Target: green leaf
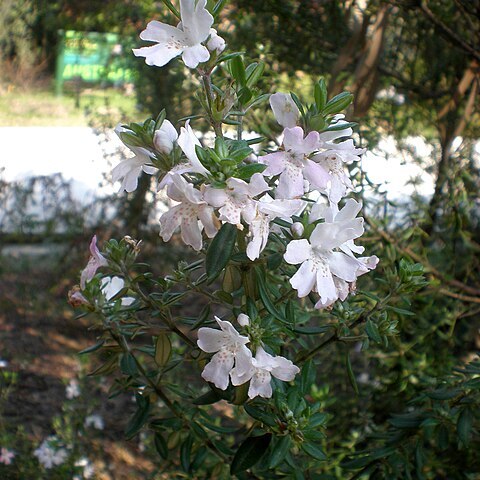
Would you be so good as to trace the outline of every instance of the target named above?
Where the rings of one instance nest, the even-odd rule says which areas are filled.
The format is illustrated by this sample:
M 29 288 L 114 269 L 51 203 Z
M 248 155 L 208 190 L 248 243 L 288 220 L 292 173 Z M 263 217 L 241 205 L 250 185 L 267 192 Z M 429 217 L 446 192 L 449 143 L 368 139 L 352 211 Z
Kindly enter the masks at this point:
M 212 283 L 219 275 L 228 263 L 233 252 L 236 240 L 237 231 L 236 226 L 228 223 L 225 223 L 211 242 L 206 255 L 206 271 L 208 278 L 208 283 Z
M 265 282 L 261 273 L 258 269 L 255 269 L 258 287 L 260 298 L 267 311 L 275 317 L 285 323 L 288 323 L 283 314 L 276 308 L 274 304 L 270 298 L 266 288 Z
M 347 372 L 349 379 L 350 382 L 357 396 L 358 394 L 359 396 L 359 391 L 358 387 L 352 367 L 350 359 L 349 351 L 347 351 L 346 354 L 346 364 Z
M 298 108 L 301 113 L 302 116 L 305 116 L 305 111 L 303 106 L 300 100 L 296 94 L 292 92 L 290 92 L 291 97 L 294 102 Z
M 91 353 L 99 349 L 104 345 L 105 341 L 106 340 L 101 340 L 95 344 L 79 352 L 78 355 L 82 355 Z
M 254 163 L 242 167 L 237 170 L 235 177 L 238 178 L 245 180 L 250 180 L 253 174 L 263 172 L 267 166 L 266 164 Z
M 325 131 L 338 131 L 343 130 L 348 128 L 352 128 L 358 125 L 356 122 L 347 122 L 343 123 L 335 123 L 330 125 Z
M 244 64 L 241 56 L 234 56 L 230 61 L 230 70 L 233 77 L 241 87 L 245 87 L 247 82 L 246 77 L 246 73 Z
M 457 432 L 461 442 L 467 447 L 469 445 L 473 422 L 473 414 L 469 408 L 464 408 L 460 414 L 457 421 Z
M 272 438 L 271 434 L 268 433 L 261 436 L 253 437 L 249 437 L 241 444 L 234 457 L 232 462 L 230 471 L 232 475 L 235 475 L 246 470 L 256 464 L 264 454 L 270 443 Z
M 223 399 L 222 398 L 218 393 L 217 393 L 213 390 L 211 390 L 206 393 L 193 400 L 192 404 L 199 405 L 207 405 L 215 403 Z
M 180 458 L 182 467 L 184 471 L 188 473 L 190 468 L 190 461 L 191 453 L 193 442 L 193 438 L 189 435 L 186 439 L 182 444 L 180 448 Z
M 324 79 L 322 78 L 315 84 L 314 89 L 314 95 L 315 101 L 318 111 L 322 111 L 325 106 L 327 99 L 327 89 L 326 84 Z
M 171 356 L 172 348 L 170 340 L 167 334 L 163 333 L 157 337 L 155 348 L 155 361 L 157 365 L 161 367 L 165 366 L 168 362 Z
M 281 463 L 282 463 L 290 449 L 291 445 L 291 440 L 289 436 L 283 436 L 277 441 L 273 447 L 271 456 L 270 457 L 270 465 L 269 463 L 270 468 L 275 468 Z
M 249 74 L 247 77 L 247 87 L 250 88 L 254 87 L 263 74 L 265 69 L 265 63 L 263 62 L 259 62 L 253 69 Z
M 327 455 L 316 445 L 312 443 L 308 442 L 304 442 L 301 446 L 301 449 L 308 455 L 314 458 L 319 461 L 323 461 L 327 459 Z
M 133 357 L 130 353 L 124 353 L 121 359 L 120 364 L 121 371 L 126 375 L 128 375 L 132 376 L 136 375 L 138 371 L 137 368 L 135 361 Z
M 168 449 L 166 441 L 160 433 L 156 432 L 154 436 L 154 444 L 157 451 L 162 458 L 166 460 L 168 457 Z
M 246 404 L 244 408 L 248 415 L 257 420 L 268 426 L 272 427 L 276 425 L 275 418 L 271 415 L 260 409 L 250 405 Z
M 322 113 L 325 115 L 336 114 L 341 112 L 351 104 L 353 100 L 353 95 L 348 92 L 342 92 L 331 99 L 327 103 Z
M 382 338 L 380 334 L 377 326 L 373 321 L 369 319 L 366 323 L 365 330 L 367 334 L 371 339 L 377 343 L 382 343 Z
M 137 434 L 146 422 L 147 421 L 150 409 L 150 402 L 149 397 L 144 397 L 140 403 L 138 403 L 138 407 L 137 410 L 128 423 L 125 432 L 126 439 L 130 439 Z M 137 403 L 139 401 L 137 396 Z
M 301 390 L 304 395 L 310 393 L 311 387 L 313 383 L 314 385 L 316 374 L 316 368 L 313 360 L 308 360 L 310 361 L 305 362 L 302 367 L 301 374 Z

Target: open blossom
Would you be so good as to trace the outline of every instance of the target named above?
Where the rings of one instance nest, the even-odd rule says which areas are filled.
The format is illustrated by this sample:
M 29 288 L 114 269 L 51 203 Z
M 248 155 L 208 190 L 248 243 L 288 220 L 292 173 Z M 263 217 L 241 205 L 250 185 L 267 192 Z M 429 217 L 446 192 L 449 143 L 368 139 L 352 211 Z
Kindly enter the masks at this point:
M 242 218 L 247 224 L 251 223 L 257 214 L 256 201 L 252 198 L 271 189 L 265 181 L 261 173 L 255 173 L 251 178 L 249 184 L 243 180 L 231 177 L 227 181 L 227 187 L 223 189 L 207 187 L 204 198 L 210 205 L 219 209 L 219 216 L 220 220 L 236 225 L 240 228 Z
M 209 50 L 202 44 L 210 35 L 210 29 L 214 21 L 213 16 L 205 9 L 207 0 L 180 0 L 180 7 L 181 23 L 175 27 L 156 21 L 149 22 L 146 29 L 140 33 L 140 39 L 157 43 L 156 45 L 141 48 L 132 50 L 135 56 L 144 57 L 147 64 L 161 67 L 180 54 L 186 66 L 190 68 L 196 68 L 198 64 L 209 60 L 210 56 Z
M 297 125 L 300 115 L 300 111 L 290 95 L 283 93 L 276 93 L 271 95 L 269 101 L 275 117 L 278 123 L 285 128 L 292 128 Z
M 45 468 L 49 469 L 64 463 L 68 456 L 67 450 L 63 448 L 54 448 L 51 444 L 51 439 L 54 437 L 50 437 L 43 441 L 39 448 L 34 451 L 34 454 L 37 458 L 40 464 L 42 464 Z
M 150 151 L 144 148 L 123 143 L 134 153 L 134 156 L 121 161 L 112 171 L 112 181 L 114 182 L 121 181 L 120 191 L 124 190 L 128 192 L 134 191 L 138 185 L 138 178 L 142 171 L 150 175 L 155 173 L 159 170 L 152 165 L 151 164 Z M 120 133 L 129 131 L 120 125 L 116 127 L 115 131 L 120 138 Z
M 270 398 L 272 394 L 271 377 L 273 376 L 283 381 L 292 381 L 296 375 L 301 370 L 289 360 L 280 356 L 273 356 L 267 353 L 262 347 L 258 347 L 256 353 L 255 358 L 252 358 L 250 365 L 237 365 L 231 372 L 232 385 L 238 386 L 250 381 L 248 395 L 250 399 L 260 396 L 264 398 Z
M 15 456 L 14 452 L 3 447 L 0 450 L 0 463 L 2 463 L 5 465 L 11 465 Z
M 94 235 L 91 241 L 90 246 L 90 250 L 91 256 L 85 268 L 81 274 L 80 285 L 82 289 L 85 289 L 86 283 L 90 281 L 95 275 L 98 268 L 109 265 L 107 261 L 101 254 L 97 246 L 96 241 L 96 235 Z
M 169 155 L 173 149 L 174 145 L 178 138 L 178 134 L 174 126 L 169 120 L 165 119 L 162 123 L 161 127 L 154 133 L 153 142 L 157 151 Z
M 161 230 L 160 234 L 165 242 L 169 241 L 175 230 L 180 226 L 182 241 L 193 248 L 198 251 L 202 248 L 202 230 L 204 227 L 206 233 L 209 238 L 213 238 L 216 234 L 218 229 L 218 221 L 215 220 L 213 208 L 203 200 L 202 193 L 189 183 L 180 175 L 173 175 L 166 194 L 173 200 L 180 203 L 171 208 L 160 217 Z
M 124 288 L 124 280 L 119 277 L 115 276 L 113 277 L 104 277 L 101 282 L 101 286 L 104 294 L 107 301 L 111 300 L 114 297 Z M 121 302 L 122 306 L 128 306 L 132 304 L 136 299 L 132 297 L 122 297 Z
M 351 138 L 339 143 L 330 143 L 328 150 L 318 153 L 312 159 L 319 164 L 328 174 L 328 184 L 327 188 L 321 188 L 321 190 L 326 192 L 329 198 L 332 203 L 338 203 L 347 193 L 353 189 L 353 185 L 351 181 L 345 166 L 359 160 L 361 155 L 365 152 L 365 149 L 356 148 Z
M 218 388 L 224 390 L 228 387 L 230 373 L 234 367 L 234 365 L 242 371 L 249 370 L 252 356 L 250 350 L 245 346 L 249 341 L 248 337 L 240 335 L 230 322 L 224 321 L 217 317 L 215 318 L 221 330 L 205 327 L 199 329 L 197 343 L 200 349 L 208 353 L 216 353 L 205 367 L 202 373 L 202 377 L 207 381 L 212 383 Z
M 249 226 L 249 234 L 250 240 L 247 246 L 246 252 L 249 259 L 253 261 L 259 257 L 261 252 L 263 251 L 267 244 L 270 232 L 270 222 L 277 218 L 288 220 L 292 215 L 299 214 L 305 205 L 305 202 L 295 199 L 279 199 L 273 200 L 269 195 L 264 195 L 257 203 L 257 214 L 251 222 Z
M 279 179 L 279 183 L 276 189 L 276 198 L 293 198 L 302 196 L 305 191 L 305 179 L 312 186 L 319 189 L 326 189 L 329 176 L 323 167 L 308 158 L 318 149 L 319 137 L 318 132 L 310 132 L 304 139 L 304 133 L 301 127 L 285 128 L 283 142 L 284 150 L 273 153 L 260 157 L 260 160 L 268 166 L 263 173 L 266 176 L 273 176 L 280 175 Z
M 318 224 L 313 231 L 309 240 L 304 239 L 291 241 L 288 245 L 284 257 L 286 262 L 294 265 L 301 264 L 299 269 L 290 281 L 292 287 L 296 289 L 300 298 L 307 296 L 312 291 L 317 291 L 323 304 L 330 304 L 338 299 L 338 294 L 334 279 L 336 277 L 347 282 L 354 282 L 359 274 L 361 263 L 358 259 L 341 251 L 334 251 L 348 242 L 362 235 L 363 231 L 363 218 L 354 218 L 336 222 Z

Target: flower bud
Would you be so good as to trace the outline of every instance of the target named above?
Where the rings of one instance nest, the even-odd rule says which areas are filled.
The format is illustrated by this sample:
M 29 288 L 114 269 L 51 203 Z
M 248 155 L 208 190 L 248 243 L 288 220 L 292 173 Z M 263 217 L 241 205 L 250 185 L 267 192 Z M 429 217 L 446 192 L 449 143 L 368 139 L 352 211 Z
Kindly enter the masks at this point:
M 241 313 L 237 318 L 237 322 L 238 322 L 240 326 L 244 327 L 250 324 L 250 319 L 248 315 Z
M 211 53 L 215 51 L 218 55 L 219 54 L 225 49 L 226 45 L 226 43 L 224 39 L 218 35 L 215 29 L 211 29 L 210 32 L 210 37 L 207 43 L 207 47 Z
M 174 143 L 165 132 L 161 130 L 157 130 L 154 135 L 153 142 L 156 150 L 162 153 L 167 154 L 171 153 L 173 149 Z
M 89 305 L 89 304 L 88 300 L 84 297 L 79 286 L 75 285 L 68 293 L 68 302 L 72 307 L 76 308 L 81 306 L 82 305 Z
M 294 222 L 291 227 L 291 231 L 293 235 L 296 238 L 301 238 L 304 232 L 304 228 L 303 224 L 299 222 Z

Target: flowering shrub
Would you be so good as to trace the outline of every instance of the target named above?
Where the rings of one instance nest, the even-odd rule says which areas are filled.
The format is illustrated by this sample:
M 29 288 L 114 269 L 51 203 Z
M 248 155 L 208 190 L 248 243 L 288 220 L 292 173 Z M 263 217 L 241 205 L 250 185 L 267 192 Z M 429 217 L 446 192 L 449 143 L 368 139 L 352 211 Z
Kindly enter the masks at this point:
M 140 174 L 154 175 L 170 202 L 160 218 L 160 237 L 168 243 L 178 230 L 184 244 L 196 251 L 199 258 L 191 263 L 182 260 L 170 275 L 158 279 L 147 265 L 136 262 L 142 243 L 129 237 L 108 241 L 100 252 L 95 236 L 90 245 L 91 255 L 80 282 L 70 293 L 70 302 L 90 312 L 99 332 L 97 343 L 83 353 L 98 353 L 103 361 L 93 374 L 116 375 L 111 394 L 134 392 L 137 409 L 126 428 L 127 437 L 135 437 L 142 429 L 151 432 L 159 455 L 185 471 L 203 478 L 217 478 L 255 468 L 255 478 L 272 478 L 272 473 L 299 478 L 310 467 L 313 473 L 326 458 L 323 429 L 329 417 L 311 391 L 315 381 L 315 354 L 335 340 L 362 339 L 364 349 L 372 342 L 385 343 L 395 331 L 396 322 L 387 318 L 387 304 L 393 294 L 406 294 L 423 286 L 421 267 L 403 262 L 383 280 L 391 290 L 384 300 L 366 291 L 355 296 L 357 279 L 377 267 L 377 256 L 363 256 L 364 248 L 354 243 L 364 232 L 364 219 L 358 216 L 363 206 L 353 198 L 355 183 L 349 169 L 365 152 L 351 140 L 354 124 L 347 121 L 342 113 L 353 100 L 347 91 L 329 99 L 323 79 L 315 84 L 311 102 L 305 102 L 293 93 L 263 93 L 260 88 L 265 65 L 261 62 L 248 63 L 240 52 L 226 53 L 226 43 L 212 27 L 225 2 L 220 1 L 209 11 L 206 0 L 181 0 L 179 11 L 167 0 L 163 1 L 181 22 L 176 27 L 152 20 L 140 36 L 153 44 L 133 50 L 153 68 L 163 66 L 178 56 L 198 79 L 200 113 L 184 118 L 179 132 L 162 111 L 157 118 L 117 127 L 117 134 L 134 155 L 116 166 L 111 175 L 127 193 L 136 190 Z M 267 101 L 282 131 L 280 136 L 247 138 L 243 125 L 244 117 Z M 214 132 L 212 144 L 202 144 L 192 127 L 203 118 Z M 347 351 L 346 372 L 353 388 L 357 388 Z M 190 303 L 204 307 L 186 313 Z

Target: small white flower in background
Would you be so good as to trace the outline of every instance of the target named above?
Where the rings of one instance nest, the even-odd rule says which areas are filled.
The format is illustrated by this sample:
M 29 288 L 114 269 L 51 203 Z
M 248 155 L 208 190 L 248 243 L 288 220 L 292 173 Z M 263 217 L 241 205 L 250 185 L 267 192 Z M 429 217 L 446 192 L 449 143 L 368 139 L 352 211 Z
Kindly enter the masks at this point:
M 310 159 L 308 157 L 318 150 L 319 136 L 318 132 L 310 132 L 305 138 L 302 127 L 285 128 L 283 142 L 284 150 L 269 154 L 259 157 L 259 161 L 266 164 L 267 168 L 264 170 L 263 175 L 268 176 L 273 176 L 280 175 L 278 185 L 275 191 L 276 198 L 281 198 L 285 199 L 299 197 L 303 195 L 305 191 L 305 179 L 309 184 L 318 189 L 325 189 L 328 183 L 329 175 L 322 166 Z
M 63 464 L 68 457 L 68 453 L 66 449 L 62 448 L 54 448 L 50 443 L 53 437 L 49 437 L 49 438 L 43 441 L 39 448 L 34 451 L 34 454 L 37 458 L 40 464 L 42 464 L 45 468 L 49 469 L 55 466 Z
M 271 375 L 283 381 L 292 381 L 297 373 L 301 370 L 289 360 L 280 356 L 273 356 L 267 353 L 262 347 L 258 347 L 255 356 L 252 360 L 250 365 L 246 368 L 242 365 L 237 365 L 231 372 L 232 385 L 238 386 L 250 381 L 248 395 L 250 399 L 260 396 L 264 398 L 269 398 L 272 396 Z
M 160 127 L 154 134 L 153 142 L 156 150 L 167 155 L 171 153 L 173 149 L 174 145 L 178 138 L 178 134 L 174 126 L 169 120 L 165 119 Z
M 220 54 L 225 49 L 226 45 L 226 43 L 224 39 L 218 35 L 216 30 L 212 28 L 210 30 L 210 37 L 207 43 L 207 48 L 211 51 L 209 52 L 214 52 L 214 51 L 218 54 Z
M 180 0 L 180 7 L 181 23 L 175 27 L 156 21 L 149 22 L 146 29 L 140 33 L 141 40 L 156 42 L 156 45 L 141 48 L 132 50 L 135 56 L 144 57 L 147 64 L 161 67 L 180 54 L 186 66 L 190 68 L 196 68 L 198 64 L 209 60 L 210 54 L 207 48 L 202 43 L 210 36 L 210 29 L 214 21 L 213 17 L 205 8 L 207 0 Z
M 236 225 L 241 230 L 241 218 L 249 225 L 256 216 L 257 212 L 256 203 L 252 198 L 270 189 L 263 177 L 261 173 L 255 173 L 251 178 L 249 183 L 237 178 L 232 177 L 227 180 L 227 188 L 221 189 L 207 186 L 204 197 L 207 202 L 214 207 L 219 208 L 220 220 Z
M 243 327 L 249 325 L 250 321 L 250 320 L 249 316 L 243 313 L 242 313 L 238 315 L 237 320 L 238 324 Z
M 106 300 L 109 301 L 116 295 L 124 288 L 124 280 L 119 277 L 115 276 L 113 277 L 104 277 L 101 282 L 101 287 L 105 296 Z M 123 297 L 121 300 L 121 306 L 128 306 L 132 304 L 136 299 L 132 297 Z
M 66 398 L 71 400 L 72 399 L 80 396 L 81 393 L 80 390 L 78 381 L 72 378 L 66 388 Z
M 111 173 L 113 182 L 121 181 L 121 186 L 119 191 L 133 192 L 138 187 L 138 178 L 142 171 L 151 175 L 157 172 L 159 170 L 152 165 L 151 157 L 151 152 L 143 147 L 133 146 L 121 141 L 134 153 L 134 157 L 123 160 L 115 167 L 113 169 Z M 120 125 L 118 125 L 115 130 L 115 131 L 120 138 L 120 133 L 129 131 Z
M 296 126 L 300 116 L 300 111 L 290 95 L 283 93 L 276 93 L 271 95 L 269 101 L 275 117 L 278 123 L 285 128 L 292 128 Z
M 240 335 L 230 322 L 222 320 L 215 316 L 215 318 L 221 330 L 205 327 L 199 328 L 197 344 L 199 348 L 205 352 L 215 354 L 210 361 L 205 367 L 202 373 L 202 377 L 207 381 L 211 382 L 218 388 L 224 390 L 228 387 L 230 373 L 234 366 L 239 367 L 241 371 L 248 370 L 251 363 L 252 356 L 250 350 L 245 346 L 249 341 L 248 337 Z
M 101 254 L 97 246 L 96 241 L 97 241 L 95 234 L 91 240 L 90 247 L 90 252 L 91 256 L 84 270 L 82 271 L 81 276 L 80 283 L 82 290 L 85 289 L 86 283 L 92 280 L 95 275 L 98 268 L 109 265 L 107 261 Z
M 5 360 L 0 359 L 0 368 L 6 368 L 8 366 L 8 362 Z
M 6 448 L 2 447 L 0 450 L 0 463 L 2 463 L 5 465 L 11 465 L 15 456 L 14 452 Z
M 99 430 L 103 430 L 104 428 L 104 421 L 102 417 L 98 414 L 93 414 L 86 417 L 84 423 L 85 427 L 89 427 L 93 426 L 95 429 Z
M 172 175 L 170 184 L 167 191 L 168 197 L 179 203 L 163 214 L 160 219 L 161 229 L 160 234 L 165 242 L 168 242 L 176 229 L 180 226 L 182 241 L 193 248 L 198 251 L 202 248 L 202 230 L 204 227 L 206 233 L 209 238 L 213 238 L 216 234 L 218 230 L 218 224 L 215 220 L 213 208 L 205 202 L 200 191 L 194 188 L 193 184 L 189 183 L 180 175 Z
M 76 461 L 74 465 L 77 467 L 79 467 L 83 468 L 82 477 L 77 477 L 80 478 L 89 479 L 94 477 L 95 472 L 95 468 L 94 467 L 86 457 L 82 457 L 82 458 Z
M 359 274 L 359 270 L 364 264 L 354 257 L 340 251 L 333 251 L 363 234 L 363 218 L 354 218 L 338 222 L 318 224 L 313 231 L 309 240 L 304 239 L 291 241 L 288 245 L 284 257 L 286 262 L 294 265 L 301 264 L 299 269 L 290 281 L 292 287 L 296 289 L 300 298 L 307 296 L 312 291 L 316 291 L 320 295 L 321 305 L 330 305 L 340 297 L 334 281 L 334 276 L 346 282 L 354 282 Z

